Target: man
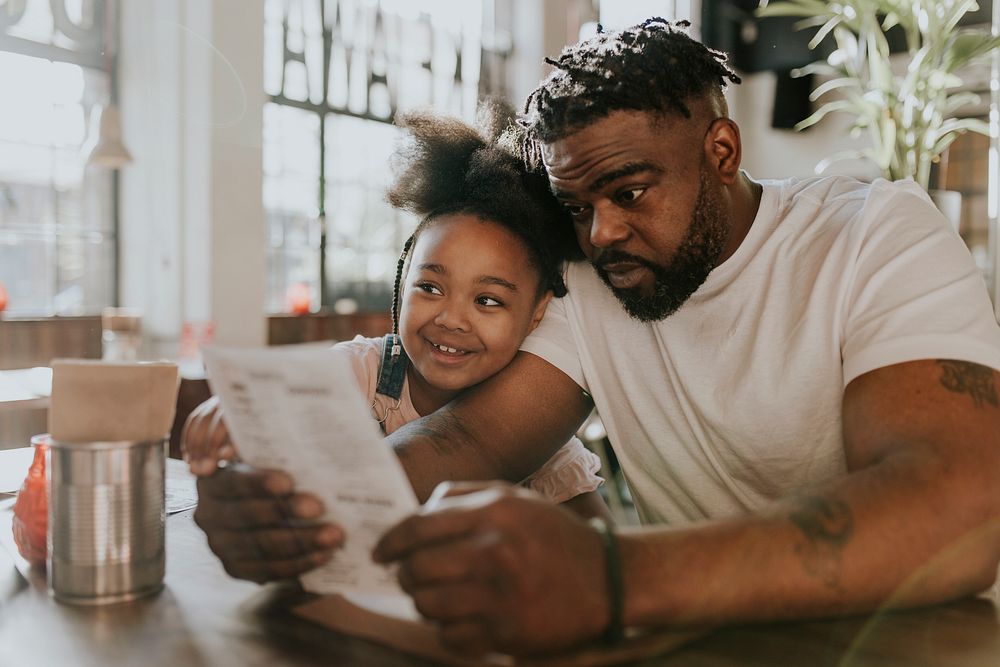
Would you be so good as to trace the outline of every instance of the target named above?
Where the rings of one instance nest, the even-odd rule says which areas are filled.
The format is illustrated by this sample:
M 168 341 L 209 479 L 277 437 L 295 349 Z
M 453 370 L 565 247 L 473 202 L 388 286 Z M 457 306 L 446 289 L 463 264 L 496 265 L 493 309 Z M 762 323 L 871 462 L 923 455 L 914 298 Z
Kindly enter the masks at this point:
M 400 581 L 425 615 L 439 622 L 443 640 L 467 651 L 539 652 L 617 632 L 619 625 L 702 625 L 859 612 L 879 607 L 927 604 L 982 590 L 994 580 L 1000 555 L 1000 401 L 997 394 L 1000 334 L 981 279 L 960 241 L 916 186 L 835 178 L 757 183 L 739 169 L 742 141 L 721 94 L 726 81 L 739 82 L 723 59 L 666 22 L 653 19 L 633 29 L 597 37 L 566 50 L 528 102 L 523 122 L 527 154 L 543 162 L 554 193 L 570 211 L 585 261 L 566 267 L 569 295 L 553 306 L 511 366 L 456 403 L 390 436 L 421 499 L 441 480 L 521 479 L 549 456 L 597 404 L 646 526 L 613 537 L 525 492 L 494 484 L 461 484 L 385 535 L 375 558 L 400 564 Z M 273 472 L 205 478 L 199 520 L 231 573 L 261 579 L 293 575 L 322 560 L 341 535 L 331 525 L 292 533 L 280 524 L 287 513 L 310 518 L 321 511 L 312 497 L 295 495 L 289 478 Z

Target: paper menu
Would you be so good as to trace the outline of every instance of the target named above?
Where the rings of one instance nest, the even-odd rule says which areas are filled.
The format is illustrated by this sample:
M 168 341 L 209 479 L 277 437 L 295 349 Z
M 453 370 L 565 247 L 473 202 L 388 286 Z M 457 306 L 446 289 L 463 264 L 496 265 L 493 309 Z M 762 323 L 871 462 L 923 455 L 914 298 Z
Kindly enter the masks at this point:
M 398 458 L 384 441 L 356 384 L 354 375 L 347 361 L 331 349 L 295 349 L 277 348 L 247 349 L 208 347 L 202 350 L 209 383 L 222 404 L 224 420 L 243 460 L 255 467 L 284 469 L 294 477 L 297 489 L 313 493 L 323 501 L 329 519 L 343 527 L 347 541 L 329 563 L 301 577 L 304 588 L 315 593 L 352 592 L 371 594 L 403 594 L 390 570 L 371 561 L 371 551 L 379 537 L 390 527 L 419 506 Z

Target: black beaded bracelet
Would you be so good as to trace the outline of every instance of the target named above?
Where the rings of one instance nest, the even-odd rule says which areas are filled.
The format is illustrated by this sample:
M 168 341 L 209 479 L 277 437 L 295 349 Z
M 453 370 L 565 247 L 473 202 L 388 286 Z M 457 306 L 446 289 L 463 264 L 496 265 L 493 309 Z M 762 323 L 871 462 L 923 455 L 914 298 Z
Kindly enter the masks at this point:
M 624 637 L 623 616 L 624 598 L 622 568 L 617 538 L 610 526 L 602 518 L 595 517 L 590 520 L 591 526 L 600 534 L 603 545 L 609 597 L 609 623 L 602 635 L 602 641 L 607 644 L 616 644 Z

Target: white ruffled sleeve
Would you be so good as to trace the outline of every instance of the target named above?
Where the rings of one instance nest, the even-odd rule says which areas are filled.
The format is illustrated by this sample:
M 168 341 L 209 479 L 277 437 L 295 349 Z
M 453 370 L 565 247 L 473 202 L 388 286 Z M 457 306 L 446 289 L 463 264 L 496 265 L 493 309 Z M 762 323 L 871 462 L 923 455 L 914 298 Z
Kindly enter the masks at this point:
M 565 502 L 578 495 L 596 490 L 605 480 L 597 474 L 601 467 L 600 460 L 598 456 L 586 448 L 578 438 L 573 437 L 564 445 L 536 472 L 521 482 L 522 486 L 539 493 L 555 503 Z

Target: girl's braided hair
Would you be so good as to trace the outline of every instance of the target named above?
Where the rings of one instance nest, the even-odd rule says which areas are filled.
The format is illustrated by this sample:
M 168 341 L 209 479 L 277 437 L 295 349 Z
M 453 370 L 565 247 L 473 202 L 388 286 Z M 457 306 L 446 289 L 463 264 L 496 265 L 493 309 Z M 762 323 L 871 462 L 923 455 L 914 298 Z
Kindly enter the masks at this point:
M 688 36 L 685 30 L 690 24 L 686 21 L 670 22 L 658 17 L 653 17 L 636 26 L 616 32 L 606 32 L 598 25 L 598 34 L 592 38 L 564 49 L 558 59 L 545 59 L 555 69 L 528 97 L 520 120 L 522 151 L 532 169 L 541 168 L 539 145 L 562 138 L 617 110 L 676 112 L 689 119 L 691 114 L 685 100 L 707 92 L 717 96 L 724 106 L 723 90 L 728 82 L 739 84 L 741 80 L 729 66 L 726 54 L 709 48 Z
M 559 298 L 567 292 L 561 276 L 561 261 L 580 254 L 567 214 L 550 192 L 545 172 L 529 171 L 521 157 L 519 144 L 506 131 L 512 127 L 512 113 L 497 101 L 488 100 L 481 105 L 475 128 L 457 119 L 419 112 L 398 116 L 397 123 L 408 132 L 408 138 L 393 155 L 394 179 L 387 192 L 387 201 L 395 207 L 415 213 L 422 218 L 413 234 L 407 239 L 397 265 L 392 304 L 393 330 L 398 333 L 401 282 L 408 255 L 419 233 L 436 218 L 447 214 L 466 213 L 503 226 L 522 239 L 540 276 L 539 295 L 550 289 Z

